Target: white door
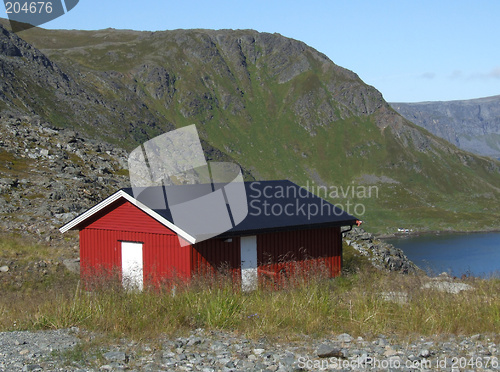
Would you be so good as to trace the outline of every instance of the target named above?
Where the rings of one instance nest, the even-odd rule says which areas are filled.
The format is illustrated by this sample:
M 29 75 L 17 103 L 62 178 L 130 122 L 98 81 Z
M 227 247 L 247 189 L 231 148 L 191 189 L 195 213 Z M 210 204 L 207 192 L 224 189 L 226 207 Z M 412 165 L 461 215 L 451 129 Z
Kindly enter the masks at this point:
M 143 244 L 135 242 L 121 242 L 122 268 L 122 283 L 125 289 L 134 289 L 143 290 Z
M 241 237 L 241 270 L 242 288 L 244 291 L 248 291 L 256 289 L 258 284 L 257 259 L 257 241 L 256 236 L 250 236 L 246 237 Z

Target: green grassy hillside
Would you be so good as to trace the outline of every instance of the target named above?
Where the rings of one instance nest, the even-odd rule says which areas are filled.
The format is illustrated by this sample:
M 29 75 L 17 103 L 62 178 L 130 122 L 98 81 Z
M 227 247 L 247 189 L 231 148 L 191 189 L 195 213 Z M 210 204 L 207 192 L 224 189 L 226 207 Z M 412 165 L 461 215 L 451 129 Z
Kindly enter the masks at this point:
M 91 137 L 98 137 L 130 150 L 143 141 L 173 128 L 196 124 L 203 140 L 238 162 L 258 179 L 289 179 L 318 193 L 363 219 L 368 230 L 379 232 L 392 232 L 401 227 L 423 230 L 473 230 L 498 229 L 500 218 L 500 163 L 467 153 L 407 121 L 391 109 L 377 90 L 363 83 L 356 74 L 337 66 L 324 55 L 300 42 L 277 35 L 245 30 L 182 30 L 159 32 L 144 32 L 112 30 L 90 31 L 53 31 L 34 28 L 21 33 L 21 37 L 36 47 L 54 63 L 52 70 L 33 61 L 21 62 L 13 56 L 3 57 L 3 63 L 15 67 L 16 78 L 8 80 L 12 88 L 0 102 L 8 102 L 23 111 L 27 107 L 55 125 L 75 128 Z M 29 95 L 13 94 L 21 79 L 27 81 Z M 21 43 L 11 35 L 11 43 Z

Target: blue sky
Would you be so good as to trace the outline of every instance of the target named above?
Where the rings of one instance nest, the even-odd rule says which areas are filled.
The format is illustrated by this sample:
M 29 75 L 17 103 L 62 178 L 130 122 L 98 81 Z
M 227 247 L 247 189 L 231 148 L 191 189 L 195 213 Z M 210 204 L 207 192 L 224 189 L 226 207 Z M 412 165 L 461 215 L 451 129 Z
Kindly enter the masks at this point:
M 50 29 L 96 29 L 109 28 L 143 30 L 165 30 L 182 28 L 237 29 L 253 29 L 264 32 L 275 32 L 304 42 L 327 55 L 333 62 L 357 73 L 363 81 L 376 87 L 388 102 L 409 102 L 466 99 L 476 98 L 500 94 L 500 0 L 473 1 L 451 0 L 363 0 L 297 1 L 293 0 L 241 1 L 206 0 L 202 1 L 134 0 L 80 0 L 79 4 L 65 15 L 41 26 Z M 0 17 L 6 17 L 5 8 L 0 6 Z

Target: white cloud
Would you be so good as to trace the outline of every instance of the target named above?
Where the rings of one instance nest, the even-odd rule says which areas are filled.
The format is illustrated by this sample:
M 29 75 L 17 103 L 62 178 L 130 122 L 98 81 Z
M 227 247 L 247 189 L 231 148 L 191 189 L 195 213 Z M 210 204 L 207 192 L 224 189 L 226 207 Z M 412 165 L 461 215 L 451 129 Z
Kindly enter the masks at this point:
M 488 75 L 487 77 L 496 78 L 496 79 L 500 79 L 500 67 L 495 67 Z
M 426 72 L 421 75 L 420 74 L 420 78 L 429 79 L 434 79 L 436 76 L 437 75 L 433 72 Z
M 481 79 L 485 80 L 496 79 L 500 79 L 500 66 L 497 66 L 490 71 L 486 73 L 476 73 L 469 76 L 468 79 Z
M 449 78 L 454 79 L 458 79 L 463 77 L 463 72 L 460 70 L 454 70 L 449 77 Z

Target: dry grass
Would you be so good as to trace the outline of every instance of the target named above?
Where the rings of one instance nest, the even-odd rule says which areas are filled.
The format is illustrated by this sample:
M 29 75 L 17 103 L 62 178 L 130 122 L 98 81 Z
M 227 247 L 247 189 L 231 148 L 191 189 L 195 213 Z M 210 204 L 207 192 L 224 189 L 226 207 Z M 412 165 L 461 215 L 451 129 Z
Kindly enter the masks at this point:
M 142 292 L 128 292 L 122 289 L 119 282 L 107 282 L 87 292 L 76 280 L 68 280 L 68 276 L 61 276 L 56 286 L 46 289 L 9 291 L 0 296 L 0 330 L 61 328 L 76 326 L 105 333 L 112 337 L 127 336 L 136 339 L 151 339 L 163 334 L 175 334 L 197 328 L 229 330 L 240 332 L 250 337 L 266 336 L 293 339 L 301 335 L 324 336 L 345 332 L 366 337 L 382 334 L 413 335 L 500 333 L 500 279 L 465 279 L 476 289 L 455 294 L 449 294 L 421 287 L 428 278 L 424 276 L 406 276 L 390 273 L 384 273 L 365 267 L 361 272 L 348 274 L 334 279 L 325 278 L 323 268 L 317 268 L 314 275 L 299 272 L 280 283 L 280 289 L 276 290 L 268 285 L 249 293 L 242 292 L 229 275 L 201 276 L 193 279 L 189 285 L 181 281 L 172 282 L 166 287 L 146 289 Z M 388 301 L 385 293 L 392 294 L 402 301 Z
M 180 332 L 196 328 L 235 330 L 254 337 L 266 335 L 293 338 L 302 334 L 318 336 L 344 332 L 367 337 L 381 333 L 406 335 L 415 333 L 424 335 L 445 334 L 468 334 L 498 332 L 500 328 L 500 280 L 469 279 L 469 284 L 474 286 L 475 290 L 454 295 L 421 288 L 424 277 L 404 276 L 378 273 L 373 271 L 330 280 L 314 280 L 299 282 L 277 291 L 265 287 L 250 293 L 241 292 L 226 276 L 214 281 L 203 282 L 199 277 L 190 287 L 179 285 L 173 295 L 171 291 L 152 289 L 141 292 L 127 292 L 114 285 L 88 292 L 76 287 L 71 291 L 51 291 L 26 295 L 11 293 L 2 299 L 0 305 L 1 329 L 42 329 L 75 326 L 107 333 L 113 336 L 125 335 L 139 339 Z M 407 301 L 402 303 L 388 301 L 380 292 L 404 292 L 408 294 Z

